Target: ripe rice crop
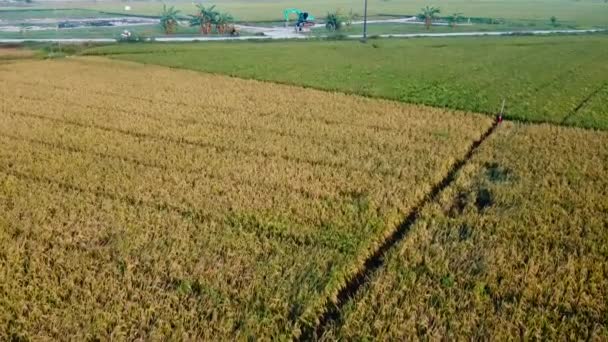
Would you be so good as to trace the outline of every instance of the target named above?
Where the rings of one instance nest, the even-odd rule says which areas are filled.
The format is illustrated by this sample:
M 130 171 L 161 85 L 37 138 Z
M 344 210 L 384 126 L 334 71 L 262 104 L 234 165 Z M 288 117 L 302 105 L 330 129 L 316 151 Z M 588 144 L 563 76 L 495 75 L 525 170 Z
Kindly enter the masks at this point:
M 391 254 L 385 266 L 358 298 L 344 307 L 341 327 L 334 327 L 326 333 L 325 339 L 363 340 L 372 337 L 384 340 L 408 340 L 420 336 L 453 340 L 494 338 L 498 340 L 527 339 L 555 340 L 563 338 L 572 339 L 605 340 L 608 336 L 608 235 L 606 231 L 608 224 L 608 133 L 549 126 L 529 126 L 506 123 L 483 144 L 479 152 L 463 169 L 456 181 L 444 191 L 438 201 L 427 206 L 399 248 Z
M 217 340 L 295 336 L 303 326 L 311 325 L 349 277 L 362 267 L 363 261 L 450 168 L 491 125 L 490 118 L 390 102 L 129 63 L 77 58 L 66 60 L 19 62 L 0 69 L 0 106 L 0 326 L 0 339 L 20 338 L 43 339 L 159 339 L 163 338 Z
M 13 60 L 20 59 L 30 58 L 34 56 L 34 52 L 30 50 L 13 48 L 5 48 L 1 46 L 0 47 L 0 63 L 1 63 Z

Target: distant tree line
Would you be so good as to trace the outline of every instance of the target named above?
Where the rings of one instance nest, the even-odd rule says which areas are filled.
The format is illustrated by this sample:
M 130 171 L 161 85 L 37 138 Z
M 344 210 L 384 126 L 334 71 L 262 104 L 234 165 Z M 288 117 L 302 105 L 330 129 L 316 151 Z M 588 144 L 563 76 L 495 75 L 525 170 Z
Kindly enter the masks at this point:
M 234 34 L 236 30 L 231 24 L 234 20 L 232 15 L 226 12 L 220 12 L 216 10 L 216 6 L 213 5 L 206 7 L 201 4 L 196 4 L 197 12 L 195 15 L 190 15 L 188 19 L 190 26 L 199 28 L 200 33 L 206 35 L 211 33 L 214 31 L 219 34 L 229 33 Z M 175 32 L 178 26 L 179 15 L 180 11 L 174 8 L 173 6 L 169 7 L 163 4 L 163 9 L 160 18 L 160 24 L 163 30 L 167 35 Z

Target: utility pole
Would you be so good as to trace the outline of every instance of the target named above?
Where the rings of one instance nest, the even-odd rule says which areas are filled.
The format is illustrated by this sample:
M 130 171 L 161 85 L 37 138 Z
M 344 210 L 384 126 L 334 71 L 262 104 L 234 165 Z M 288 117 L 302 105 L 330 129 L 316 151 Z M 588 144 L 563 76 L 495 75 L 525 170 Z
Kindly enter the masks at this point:
M 368 2 L 369 1 L 365 0 L 364 5 L 364 20 L 363 37 L 363 41 L 366 42 L 367 40 L 367 12 Z

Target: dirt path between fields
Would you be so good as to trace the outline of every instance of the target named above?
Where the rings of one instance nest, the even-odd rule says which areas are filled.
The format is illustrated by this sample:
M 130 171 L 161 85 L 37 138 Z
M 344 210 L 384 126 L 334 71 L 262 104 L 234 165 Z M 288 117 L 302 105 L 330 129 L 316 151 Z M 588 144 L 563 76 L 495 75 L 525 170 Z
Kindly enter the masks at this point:
M 384 38 L 413 38 L 436 37 L 465 37 L 488 36 L 532 35 L 571 34 L 582 34 L 608 32 L 608 29 L 591 29 L 587 30 L 543 30 L 521 31 L 462 32 L 454 33 L 424 33 L 402 34 L 389 34 L 375 35 L 375 37 Z M 219 37 L 204 37 L 200 36 L 192 37 L 158 37 L 150 40 L 158 42 L 199 42 L 222 41 L 249 40 L 280 40 L 299 39 L 322 38 L 327 36 L 311 36 L 297 33 L 289 28 L 280 29 L 261 36 Z M 117 42 L 117 39 L 105 38 L 51 38 L 49 39 L 0 39 L 0 43 L 11 44 L 17 44 L 27 42 L 47 42 L 70 43 L 83 43 L 87 42 L 96 43 L 108 43 Z M 363 35 L 347 35 L 346 38 L 353 39 L 361 39 Z

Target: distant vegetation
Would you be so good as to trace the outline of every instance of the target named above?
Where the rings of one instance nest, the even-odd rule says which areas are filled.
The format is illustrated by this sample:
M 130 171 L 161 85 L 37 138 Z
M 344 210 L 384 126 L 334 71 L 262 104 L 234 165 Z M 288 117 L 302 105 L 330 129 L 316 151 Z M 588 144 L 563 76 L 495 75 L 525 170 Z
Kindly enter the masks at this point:
M 454 28 L 455 27 L 456 27 L 458 23 L 464 19 L 463 13 L 452 13 L 447 19 L 450 26 Z
M 227 33 L 229 24 L 233 22 L 234 18 L 229 13 L 216 11 L 216 5 L 205 6 L 202 4 L 196 4 L 197 14 L 190 16 L 190 25 L 199 28 L 201 34 L 208 35 L 214 31 L 219 34 Z
M 441 11 L 440 8 L 427 6 L 423 8 L 418 16 L 420 19 L 424 20 L 427 30 L 429 30 L 432 24 L 432 22 L 437 16 Z
M 335 11 L 327 14 L 325 18 L 325 25 L 327 29 L 328 30 L 333 32 L 334 31 L 340 31 L 345 23 L 346 17 L 342 15 L 339 11 Z
M 160 24 L 165 33 L 168 34 L 174 33 L 177 27 L 179 18 L 178 16 L 180 12 L 179 10 L 176 10 L 174 6 L 168 7 L 164 3 L 160 19 Z

